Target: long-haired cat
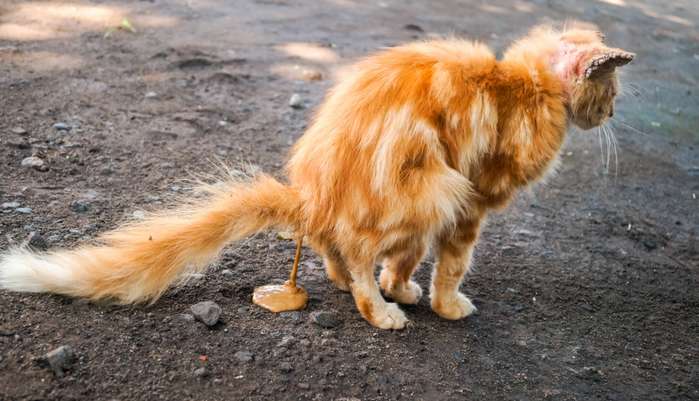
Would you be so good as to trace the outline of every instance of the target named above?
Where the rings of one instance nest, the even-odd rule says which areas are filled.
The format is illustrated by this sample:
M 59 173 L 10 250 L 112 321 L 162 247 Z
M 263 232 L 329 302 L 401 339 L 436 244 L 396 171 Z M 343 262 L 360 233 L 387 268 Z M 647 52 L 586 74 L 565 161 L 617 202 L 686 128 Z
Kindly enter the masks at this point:
M 155 300 L 182 275 L 204 269 L 221 251 L 225 245 L 271 227 L 288 227 L 307 237 L 313 249 L 323 257 L 328 276 L 341 290 L 352 291 L 358 311 L 370 324 L 383 329 L 402 329 L 408 320 L 396 303 L 388 303 L 380 292 L 398 303 L 415 304 L 423 291 L 410 277 L 430 246 L 437 257 L 430 290 L 431 308 L 445 319 L 461 319 L 475 311 L 471 302 L 459 289 L 483 221 L 491 210 L 504 207 L 519 188 L 539 179 L 554 163 L 570 122 L 585 130 L 603 124 L 612 115 L 618 84 L 615 68 L 632 61 L 632 53 L 604 45 L 602 34 L 592 30 L 538 28 L 511 46 L 499 61 L 485 45 L 454 39 L 414 43 L 382 51 L 359 62 L 353 71 L 331 90 L 306 133 L 294 146 L 288 164 L 289 184 L 285 184 L 263 174 L 247 182 L 233 180 L 208 187 L 208 197 L 118 228 L 101 236 L 101 244 L 39 254 L 23 249 L 9 250 L 0 260 L 0 287 L 16 291 L 51 292 L 93 299 L 109 298 L 125 304 Z M 376 262 L 383 263 L 378 284 L 374 274 Z

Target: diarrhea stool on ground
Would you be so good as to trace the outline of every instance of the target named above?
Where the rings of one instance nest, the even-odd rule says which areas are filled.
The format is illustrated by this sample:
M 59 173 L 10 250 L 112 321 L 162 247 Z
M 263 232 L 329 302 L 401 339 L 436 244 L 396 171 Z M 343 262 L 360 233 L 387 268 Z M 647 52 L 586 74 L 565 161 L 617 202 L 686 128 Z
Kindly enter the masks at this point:
M 303 235 L 297 238 L 297 244 L 295 256 L 291 273 L 288 281 L 281 285 L 270 284 L 255 288 L 252 300 L 256 304 L 275 313 L 287 311 L 301 310 L 306 306 L 308 299 L 307 292 L 301 287 L 297 285 L 296 281 L 301 253 L 301 249 L 303 240 Z

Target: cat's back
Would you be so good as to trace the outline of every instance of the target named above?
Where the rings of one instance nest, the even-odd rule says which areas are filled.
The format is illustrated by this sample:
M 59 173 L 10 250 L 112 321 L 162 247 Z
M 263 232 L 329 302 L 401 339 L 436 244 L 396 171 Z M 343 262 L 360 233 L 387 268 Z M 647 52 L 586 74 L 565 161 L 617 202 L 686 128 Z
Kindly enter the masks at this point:
M 299 188 L 308 205 L 317 205 L 320 214 L 328 214 L 332 208 L 341 208 L 342 199 L 353 199 L 353 207 L 363 204 L 370 205 L 373 198 L 393 195 L 394 200 L 410 180 L 406 179 L 406 174 L 422 170 L 425 176 L 411 175 L 416 183 L 426 179 L 432 187 L 430 194 L 444 193 L 441 199 L 460 198 L 468 183 L 459 181 L 464 177 L 455 177 L 442 159 L 442 131 L 439 127 L 450 108 L 462 109 L 466 114 L 472 98 L 477 95 L 484 77 L 491 76 L 498 63 L 494 55 L 485 45 L 459 39 L 447 39 L 413 43 L 383 50 L 360 61 L 342 77 L 336 86 L 329 92 L 310 126 L 294 147 L 287 167 L 292 183 Z M 451 119 L 448 124 L 460 124 L 458 119 Z M 428 208 L 432 205 L 426 199 L 421 203 Z

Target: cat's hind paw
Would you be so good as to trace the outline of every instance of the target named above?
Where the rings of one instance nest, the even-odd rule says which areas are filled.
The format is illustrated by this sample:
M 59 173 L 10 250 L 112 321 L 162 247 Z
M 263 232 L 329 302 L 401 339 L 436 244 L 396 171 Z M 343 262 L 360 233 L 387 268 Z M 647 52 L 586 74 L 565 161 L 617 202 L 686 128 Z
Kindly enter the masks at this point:
M 418 303 L 422 296 L 422 289 L 417 283 L 411 280 L 405 283 L 395 283 L 391 281 L 391 275 L 386 270 L 382 270 L 380 277 L 380 286 L 386 296 L 401 304 L 406 304 L 413 305 Z

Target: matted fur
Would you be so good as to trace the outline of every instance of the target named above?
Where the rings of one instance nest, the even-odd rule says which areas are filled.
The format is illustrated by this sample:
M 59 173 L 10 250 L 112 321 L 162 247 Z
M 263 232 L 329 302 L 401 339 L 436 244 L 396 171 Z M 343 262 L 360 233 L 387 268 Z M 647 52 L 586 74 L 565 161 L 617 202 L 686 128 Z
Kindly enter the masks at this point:
M 359 311 L 371 324 L 383 328 L 402 328 L 408 320 L 396 304 L 386 303 L 379 290 L 400 303 L 417 303 L 423 290 L 409 279 L 430 245 L 438 257 L 430 292 L 432 308 L 446 319 L 461 319 L 475 310 L 471 303 L 458 289 L 469 266 L 473 246 L 488 210 L 505 206 L 516 190 L 542 177 L 556 158 L 569 121 L 585 129 L 602 124 L 612 113 L 617 84 L 614 68 L 630 61 L 631 54 L 604 46 L 600 33 L 572 28 L 563 32 L 540 27 L 508 49 L 501 61 L 484 45 L 463 40 L 452 39 L 415 43 L 382 51 L 357 63 L 353 71 L 331 90 L 306 133 L 294 146 L 288 166 L 290 182 L 287 186 L 265 175 L 248 184 L 235 182 L 215 187 L 209 197 L 174 212 L 166 212 L 106 233 L 101 245 L 37 254 L 24 250 L 12 250 L 0 259 L 0 286 L 17 291 L 48 291 L 94 299 L 111 298 L 126 303 L 154 300 L 186 272 L 202 270 L 229 243 L 274 225 L 289 226 L 307 237 L 314 249 L 324 257 L 329 278 L 341 289 L 352 291 Z M 378 285 L 373 274 L 376 262 L 385 264 Z

